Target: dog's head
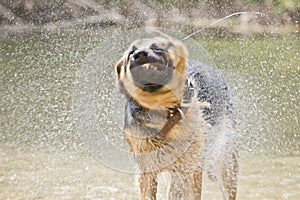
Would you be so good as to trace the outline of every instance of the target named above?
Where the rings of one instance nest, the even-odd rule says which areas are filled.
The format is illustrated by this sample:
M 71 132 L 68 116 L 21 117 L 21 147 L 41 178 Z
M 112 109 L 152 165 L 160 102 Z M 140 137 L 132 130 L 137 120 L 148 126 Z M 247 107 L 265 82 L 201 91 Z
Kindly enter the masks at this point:
M 154 106 L 173 107 L 175 106 L 165 102 L 172 101 L 174 102 L 172 104 L 178 104 L 182 95 L 182 91 L 184 86 L 186 65 L 188 54 L 186 48 L 180 41 L 165 35 L 161 37 L 154 37 L 150 39 L 143 39 L 134 41 L 130 46 L 121 59 L 116 65 L 116 76 L 120 86 L 123 91 L 144 106 L 149 108 Z M 145 97 L 148 97 L 152 99 L 150 103 Z M 163 100 L 160 98 L 170 98 L 171 95 L 172 98 Z M 168 95 L 165 93 L 171 93 Z

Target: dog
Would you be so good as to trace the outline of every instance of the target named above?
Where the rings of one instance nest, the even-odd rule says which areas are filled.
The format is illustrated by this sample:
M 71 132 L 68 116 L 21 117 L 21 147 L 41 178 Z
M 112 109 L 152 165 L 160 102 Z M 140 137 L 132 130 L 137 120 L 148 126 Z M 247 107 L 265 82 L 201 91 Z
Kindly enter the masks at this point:
M 126 98 L 124 135 L 130 147 L 130 151 L 139 167 L 138 181 L 140 189 L 140 199 L 146 200 L 156 200 L 157 184 L 157 175 L 162 172 L 168 172 L 170 176 L 167 195 L 167 199 L 201 199 L 202 185 L 202 176 L 205 171 L 211 178 L 219 181 L 224 199 L 231 200 L 236 199 L 237 187 L 238 159 L 238 142 L 234 116 L 232 110 L 232 105 L 227 85 L 217 70 L 198 61 L 188 60 L 188 51 L 186 46 L 179 40 L 156 30 L 156 35 L 152 37 L 134 41 L 115 66 L 117 85 Z

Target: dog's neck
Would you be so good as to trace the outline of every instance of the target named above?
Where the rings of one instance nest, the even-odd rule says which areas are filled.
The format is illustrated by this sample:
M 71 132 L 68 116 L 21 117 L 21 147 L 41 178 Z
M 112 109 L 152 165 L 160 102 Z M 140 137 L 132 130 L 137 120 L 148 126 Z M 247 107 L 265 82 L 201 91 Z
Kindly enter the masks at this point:
M 194 89 L 193 85 L 189 79 L 187 79 L 186 82 L 186 89 L 184 97 L 181 103 L 177 108 L 168 110 L 168 119 L 167 121 L 161 130 L 160 129 L 159 135 L 165 137 L 168 133 L 180 120 L 184 118 L 184 115 L 188 112 L 189 108 L 187 105 L 190 104 L 194 95 Z
M 144 123 L 150 119 L 152 119 L 148 117 L 152 115 L 157 115 L 161 117 L 163 118 L 161 119 L 167 119 L 163 127 L 158 131 L 158 135 L 162 136 L 163 137 L 167 136 L 168 132 L 182 119 L 183 119 L 186 113 L 188 112 L 190 104 L 194 95 L 194 88 L 192 84 L 188 79 L 185 84 L 185 92 L 183 97 L 182 98 L 181 103 L 179 103 L 174 107 L 170 108 L 166 107 L 162 109 L 148 109 L 144 107 L 138 102 L 132 98 L 129 97 L 129 105 L 128 105 L 130 108 L 131 114 L 135 120 L 135 123 L 137 123 L 141 126 L 144 126 Z

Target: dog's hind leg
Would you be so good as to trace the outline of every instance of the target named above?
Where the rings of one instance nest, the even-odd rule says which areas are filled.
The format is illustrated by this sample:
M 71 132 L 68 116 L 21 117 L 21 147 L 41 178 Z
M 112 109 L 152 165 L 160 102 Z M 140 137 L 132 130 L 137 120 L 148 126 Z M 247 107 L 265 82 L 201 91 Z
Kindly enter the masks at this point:
M 157 174 L 155 173 L 144 173 L 140 175 L 139 175 L 138 179 L 140 190 L 140 199 L 143 200 L 156 200 L 157 184 Z
M 227 159 L 224 163 L 222 169 L 222 175 L 223 195 L 224 199 L 229 200 L 236 200 L 237 188 L 237 175 L 238 171 L 237 152 L 232 152 L 232 153 Z

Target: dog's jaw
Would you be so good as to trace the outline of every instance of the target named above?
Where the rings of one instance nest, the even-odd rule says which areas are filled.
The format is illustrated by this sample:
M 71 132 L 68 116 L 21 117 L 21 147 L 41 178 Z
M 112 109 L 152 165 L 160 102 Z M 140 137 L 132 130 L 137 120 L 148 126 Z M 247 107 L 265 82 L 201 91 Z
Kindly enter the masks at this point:
M 127 78 L 130 79 L 130 77 L 126 77 L 125 80 L 121 83 L 123 83 L 123 88 L 126 88 L 126 92 L 132 99 L 136 100 L 139 104 L 145 108 L 150 109 L 158 109 L 177 108 L 180 103 L 185 91 L 185 87 L 184 85 L 185 81 L 184 77 L 180 76 L 176 81 L 176 79 L 172 79 L 169 84 L 153 92 L 146 91 L 141 88 L 136 86 L 136 85 L 129 83 L 129 80 L 126 80 Z M 177 75 L 175 74 L 175 76 L 179 76 Z

